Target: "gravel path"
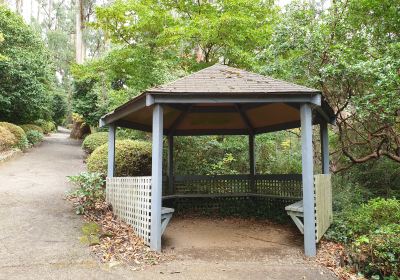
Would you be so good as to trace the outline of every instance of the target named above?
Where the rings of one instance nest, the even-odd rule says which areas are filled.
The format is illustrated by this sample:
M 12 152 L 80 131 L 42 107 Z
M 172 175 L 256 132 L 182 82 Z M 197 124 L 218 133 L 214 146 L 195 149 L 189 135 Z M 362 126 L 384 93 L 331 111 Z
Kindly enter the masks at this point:
M 75 214 L 69 202 L 63 200 L 65 192 L 71 187 L 65 176 L 76 174 L 84 169 L 82 152 L 79 141 L 69 139 L 67 131 L 63 130 L 49 137 L 38 147 L 32 149 L 20 157 L 0 165 L 0 279 L 150 279 L 336 279 L 327 270 L 302 260 L 296 262 L 263 258 L 256 260 L 239 257 L 223 259 L 207 258 L 207 251 L 203 251 L 200 258 L 188 250 L 176 251 L 177 256 L 174 261 L 151 267 L 143 271 L 132 271 L 128 268 L 120 266 L 111 268 L 100 263 L 90 255 L 89 248 L 79 242 L 82 219 Z M 236 252 L 231 252 L 231 257 Z

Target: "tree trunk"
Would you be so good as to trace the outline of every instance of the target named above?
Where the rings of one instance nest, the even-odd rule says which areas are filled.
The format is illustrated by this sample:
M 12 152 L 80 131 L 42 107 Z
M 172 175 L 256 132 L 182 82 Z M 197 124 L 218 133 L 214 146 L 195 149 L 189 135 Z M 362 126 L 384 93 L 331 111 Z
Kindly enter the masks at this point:
M 76 63 L 81 64 L 84 62 L 85 58 L 85 51 L 86 53 L 85 46 L 83 37 L 84 23 L 84 10 L 83 1 L 85 0 L 78 0 L 77 2 L 76 23 L 76 32 L 75 41 L 76 59 Z

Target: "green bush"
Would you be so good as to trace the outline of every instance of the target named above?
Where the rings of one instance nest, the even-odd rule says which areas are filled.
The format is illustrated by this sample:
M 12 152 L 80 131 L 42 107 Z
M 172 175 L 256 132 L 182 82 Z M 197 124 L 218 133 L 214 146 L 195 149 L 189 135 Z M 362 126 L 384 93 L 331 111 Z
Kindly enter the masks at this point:
M 367 277 L 382 279 L 398 279 L 400 276 L 400 224 L 390 224 L 383 226 L 369 234 L 360 236 L 352 245 L 350 256 L 352 261 L 358 269 L 358 270 L 363 272 Z
M 360 272 L 369 277 L 378 277 L 378 279 L 397 279 L 400 275 L 400 264 L 399 260 L 400 256 L 400 200 L 376 198 L 371 200 L 357 208 L 349 208 L 343 211 L 335 221 L 331 228 L 326 235 L 327 238 L 347 244 L 347 249 L 350 260 L 350 265 L 354 267 Z
M 102 145 L 107 143 L 108 139 L 108 132 L 97 132 L 89 135 L 85 138 L 82 144 L 82 148 L 88 153 L 90 154 L 97 148 Z
M 151 145 L 149 142 L 129 140 L 116 140 L 116 149 L 115 158 L 116 162 L 115 171 L 115 176 L 145 176 L 151 174 Z M 96 149 L 94 151 L 89 157 L 87 161 L 87 167 L 90 172 L 99 172 L 105 174 L 107 171 L 107 163 L 108 145 L 104 144 Z
M 37 131 L 43 134 L 44 132 L 42 128 L 41 127 L 34 124 L 23 124 L 25 125 L 20 125 L 20 126 L 25 132 L 26 133 L 33 130 Z
M 105 181 L 101 173 L 93 173 L 83 172 L 76 176 L 68 176 L 69 180 L 77 187 L 77 189 L 69 193 L 68 196 L 75 199 L 76 211 L 77 214 L 82 214 L 86 211 L 94 208 L 97 203 L 102 203 L 105 199 L 105 194 L 104 187 Z
M 41 142 L 43 139 L 43 133 L 40 132 L 36 130 L 30 130 L 26 132 L 27 139 L 30 144 L 34 145 Z
M 16 147 L 22 150 L 28 148 L 29 144 L 28 145 L 27 137 L 23 129 L 20 127 L 11 123 L 5 122 L 0 122 L 0 126 L 1 126 L 9 130 L 15 137 L 15 142 L 13 143 L 13 147 Z
M 56 126 L 55 125 L 52 121 L 48 121 L 41 119 L 34 121 L 34 124 L 42 128 L 44 134 L 48 134 L 56 130 Z
M 16 141 L 16 139 L 15 137 L 7 128 L 0 126 L 0 151 L 11 149 Z

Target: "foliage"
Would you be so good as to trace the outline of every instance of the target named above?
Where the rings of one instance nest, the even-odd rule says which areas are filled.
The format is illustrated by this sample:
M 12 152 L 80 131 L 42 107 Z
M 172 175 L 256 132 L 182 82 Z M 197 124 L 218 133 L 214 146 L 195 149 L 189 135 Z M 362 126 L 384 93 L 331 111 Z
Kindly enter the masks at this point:
M 106 31 L 114 42 L 127 45 L 132 48 L 141 47 L 173 54 L 179 51 L 183 61 L 196 67 L 205 67 L 200 65 L 194 65 L 196 59 L 206 63 L 215 62 L 221 59 L 227 63 L 243 66 L 249 66 L 255 62 L 255 55 L 261 46 L 265 46 L 270 36 L 272 26 L 278 11 L 272 1 L 250 1 L 244 0 L 218 1 L 199 1 L 195 2 L 183 0 L 175 1 L 133 0 L 129 1 L 117 1 L 109 6 L 96 9 L 97 20 L 94 26 Z
M 27 139 L 30 144 L 34 145 L 40 143 L 42 140 L 43 142 L 43 133 L 37 130 L 28 130 L 26 133 Z
M 65 118 L 67 113 L 68 113 L 68 103 L 65 94 L 61 93 L 57 93 L 53 95 L 52 104 L 53 113 L 52 118 L 57 126 L 63 124 Z
M 367 276 L 376 278 L 376 276 L 382 279 L 399 279 L 396 277 L 400 277 L 400 266 L 399 262 L 400 258 L 400 223 L 392 223 L 378 228 L 377 230 L 373 231 L 369 234 L 358 237 L 351 247 L 351 258 L 354 263 L 357 264 L 359 270 L 364 272 Z
M 97 148 L 102 145 L 107 143 L 108 139 L 108 132 L 98 132 L 90 134 L 84 139 L 84 140 L 82 144 L 82 148 L 88 153 L 90 154 Z
M 83 172 L 78 175 L 74 176 L 68 176 L 69 180 L 78 188 L 67 195 L 77 199 L 76 212 L 78 214 L 82 214 L 86 211 L 94 208 L 96 204 L 104 201 L 105 197 L 105 188 L 104 190 L 105 183 L 104 176 L 100 173 L 95 173 Z
M 370 196 L 380 197 L 384 197 L 388 198 L 393 197 L 400 198 L 400 166 L 398 163 L 391 160 L 387 158 L 380 158 L 382 159 L 374 160 L 370 161 L 363 164 L 353 166 L 350 170 L 347 171 L 349 181 L 351 180 L 358 183 L 360 185 L 369 190 L 373 194 Z
M 399 90 L 400 78 L 398 71 L 400 65 L 399 38 L 398 7 L 393 1 L 363 0 L 351 0 L 349 1 L 336 1 L 327 9 L 322 9 L 317 5 L 310 2 L 294 1 L 286 8 L 272 35 L 272 44 L 266 47 L 259 58 L 265 63 L 258 66 L 260 72 L 320 89 L 335 111 L 337 118 L 338 138 L 335 147 L 335 172 L 350 165 L 384 157 L 400 162 L 399 121 L 398 108 L 400 108 Z
M 143 141 L 125 140 L 117 140 L 115 150 L 115 176 L 145 176 L 151 174 L 151 144 Z M 96 149 L 87 159 L 87 167 L 90 172 L 98 172 L 106 174 L 107 170 L 107 164 L 108 144 L 104 144 Z
M 249 156 L 248 137 L 242 136 L 203 136 L 201 137 L 177 137 L 175 141 L 174 152 L 175 174 L 184 175 L 190 175 L 197 174 L 201 175 L 214 174 L 245 174 L 249 172 Z M 299 138 L 291 132 L 279 132 L 256 136 L 256 143 L 255 152 L 257 173 L 263 174 L 298 173 L 301 171 L 301 156 L 299 142 Z
M 39 126 L 35 124 L 22 124 L 24 125 L 20 125 L 20 126 L 25 132 L 26 133 L 33 130 L 37 131 L 41 133 L 44 133 L 43 129 Z
M 93 126 L 97 126 L 99 118 L 107 112 L 126 102 L 130 99 L 149 87 L 168 81 L 176 77 L 174 69 L 173 62 L 164 59 L 160 54 L 151 52 L 144 48 L 137 48 L 133 49 L 126 47 L 113 49 L 103 57 L 89 62 L 84 65 L 75 66 L 72 70 L 74 78 L 74 87 L 72 107 L 73 111 L 83 116 L 85 122 Z
M 44 134 L 48 134 L 56 130 L 56 126 L 55 125 L 52 121 L 48 121 L 41 119 L 37 120 L 33 123 L 42 128 Z
M 348 248 L 347 250 L 350 260 L 350 265 L 354 266 L 360 271 L 370 277 L 374 275 L 378 275 L 382 277 L 395 276 L 399 276 L 400 269 L 399 265 L 400 241 L 400 200 L 394 199 L 387 199 L 375 198 L 357 207 L 356 206 L 343 208 L 341 214 L 336 216 L 333 224 L 325 237 L 333 240 L 346 243 Z
M 4 122 L 0 122 L 0 126 L 5 128 L 9 130 L 15 137 L 15 143 L 12 145 L 22 150 L 28 148 L 28 144 L 27 137 L 23 129 L 20 127 L 16 125 L 10 123 Z
M 4 40 L 1 45 L 1 53 L 8 58 L 0 60 L 0 114 L 3 120 L 15 123 L 25 123 L 33 121 L 40 118 L 49 119 L 51 116 L 51 93 L 53 89 L 54 74 L 48 54 L 40 36 L 24 23 L 22 18 L 4 7 L 0 5 L 0 30 L 3 35 Z
M 89 125 L 96 126 L 100 117 L 107 112 L 105 109 L 98 106 L 99 98 L 98 93 L 95 88 L 97 82 L 97 78 L 83 79 L 78 79 L 78 76 L 77 79 L 74 79 L 73 106 L 73 112 L 83 117 L 83 121 Z
M 15 136 L 6 128 L 2 126 L 0 126 L 0 151 L 8 150 L 8 149 L 12 148 L 16 140 Z

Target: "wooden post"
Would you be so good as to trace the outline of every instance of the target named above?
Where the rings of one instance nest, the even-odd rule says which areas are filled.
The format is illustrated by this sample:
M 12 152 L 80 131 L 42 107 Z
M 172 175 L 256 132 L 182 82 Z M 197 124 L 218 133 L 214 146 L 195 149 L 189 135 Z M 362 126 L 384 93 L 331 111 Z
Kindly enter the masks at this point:
M 161 212 L 162 202 L 161 204 L 162 196 L 162 163 L 163 141 L 163 109 L 160 104 L 155 104 L 153 110 L 152 137 L 152 176 L 151 199 L 151 221 L 150 244 L 151 249 L 160 252 L 161 250 Z
M 251 179 L 251 189 L 252 193 L 256 193 L 255 176 L 256 171 L 255 166 L 255 136 L 256 135 L 253 134 L 249 135 L 249 164 L 250 172 L 249 172 Z
M 173 135 L 169 135 L 168 138 L 168 194 L 170 195 L 174 194 L 174 180 L 173 176 L 174 176 L 173 157 L 173 152 L 174 140 Z
M 330 173 L 329 164 L 329 139 L 327 123 L 323 121 L 320 125 L 320 131 L 321 151 L 322 170 L 322 174 L 328 174 Z
M 302 173 L 303 195 L 304 219 L 304 244 L 305 256 L 312 257 L 316 256 L 316 239 L 315 224 L 314 193 L 313 170 L 313 155 L 312 132 L 312 110 L 310 104 L 302 104 L 300 108 L 301 126 L 302 157 Z
M 108 160 L 107 177 L 111 178 L 114 176 L 115 164 L 115 136 L 116 128 L 115 124 L 109 124 L 108 141 Z

